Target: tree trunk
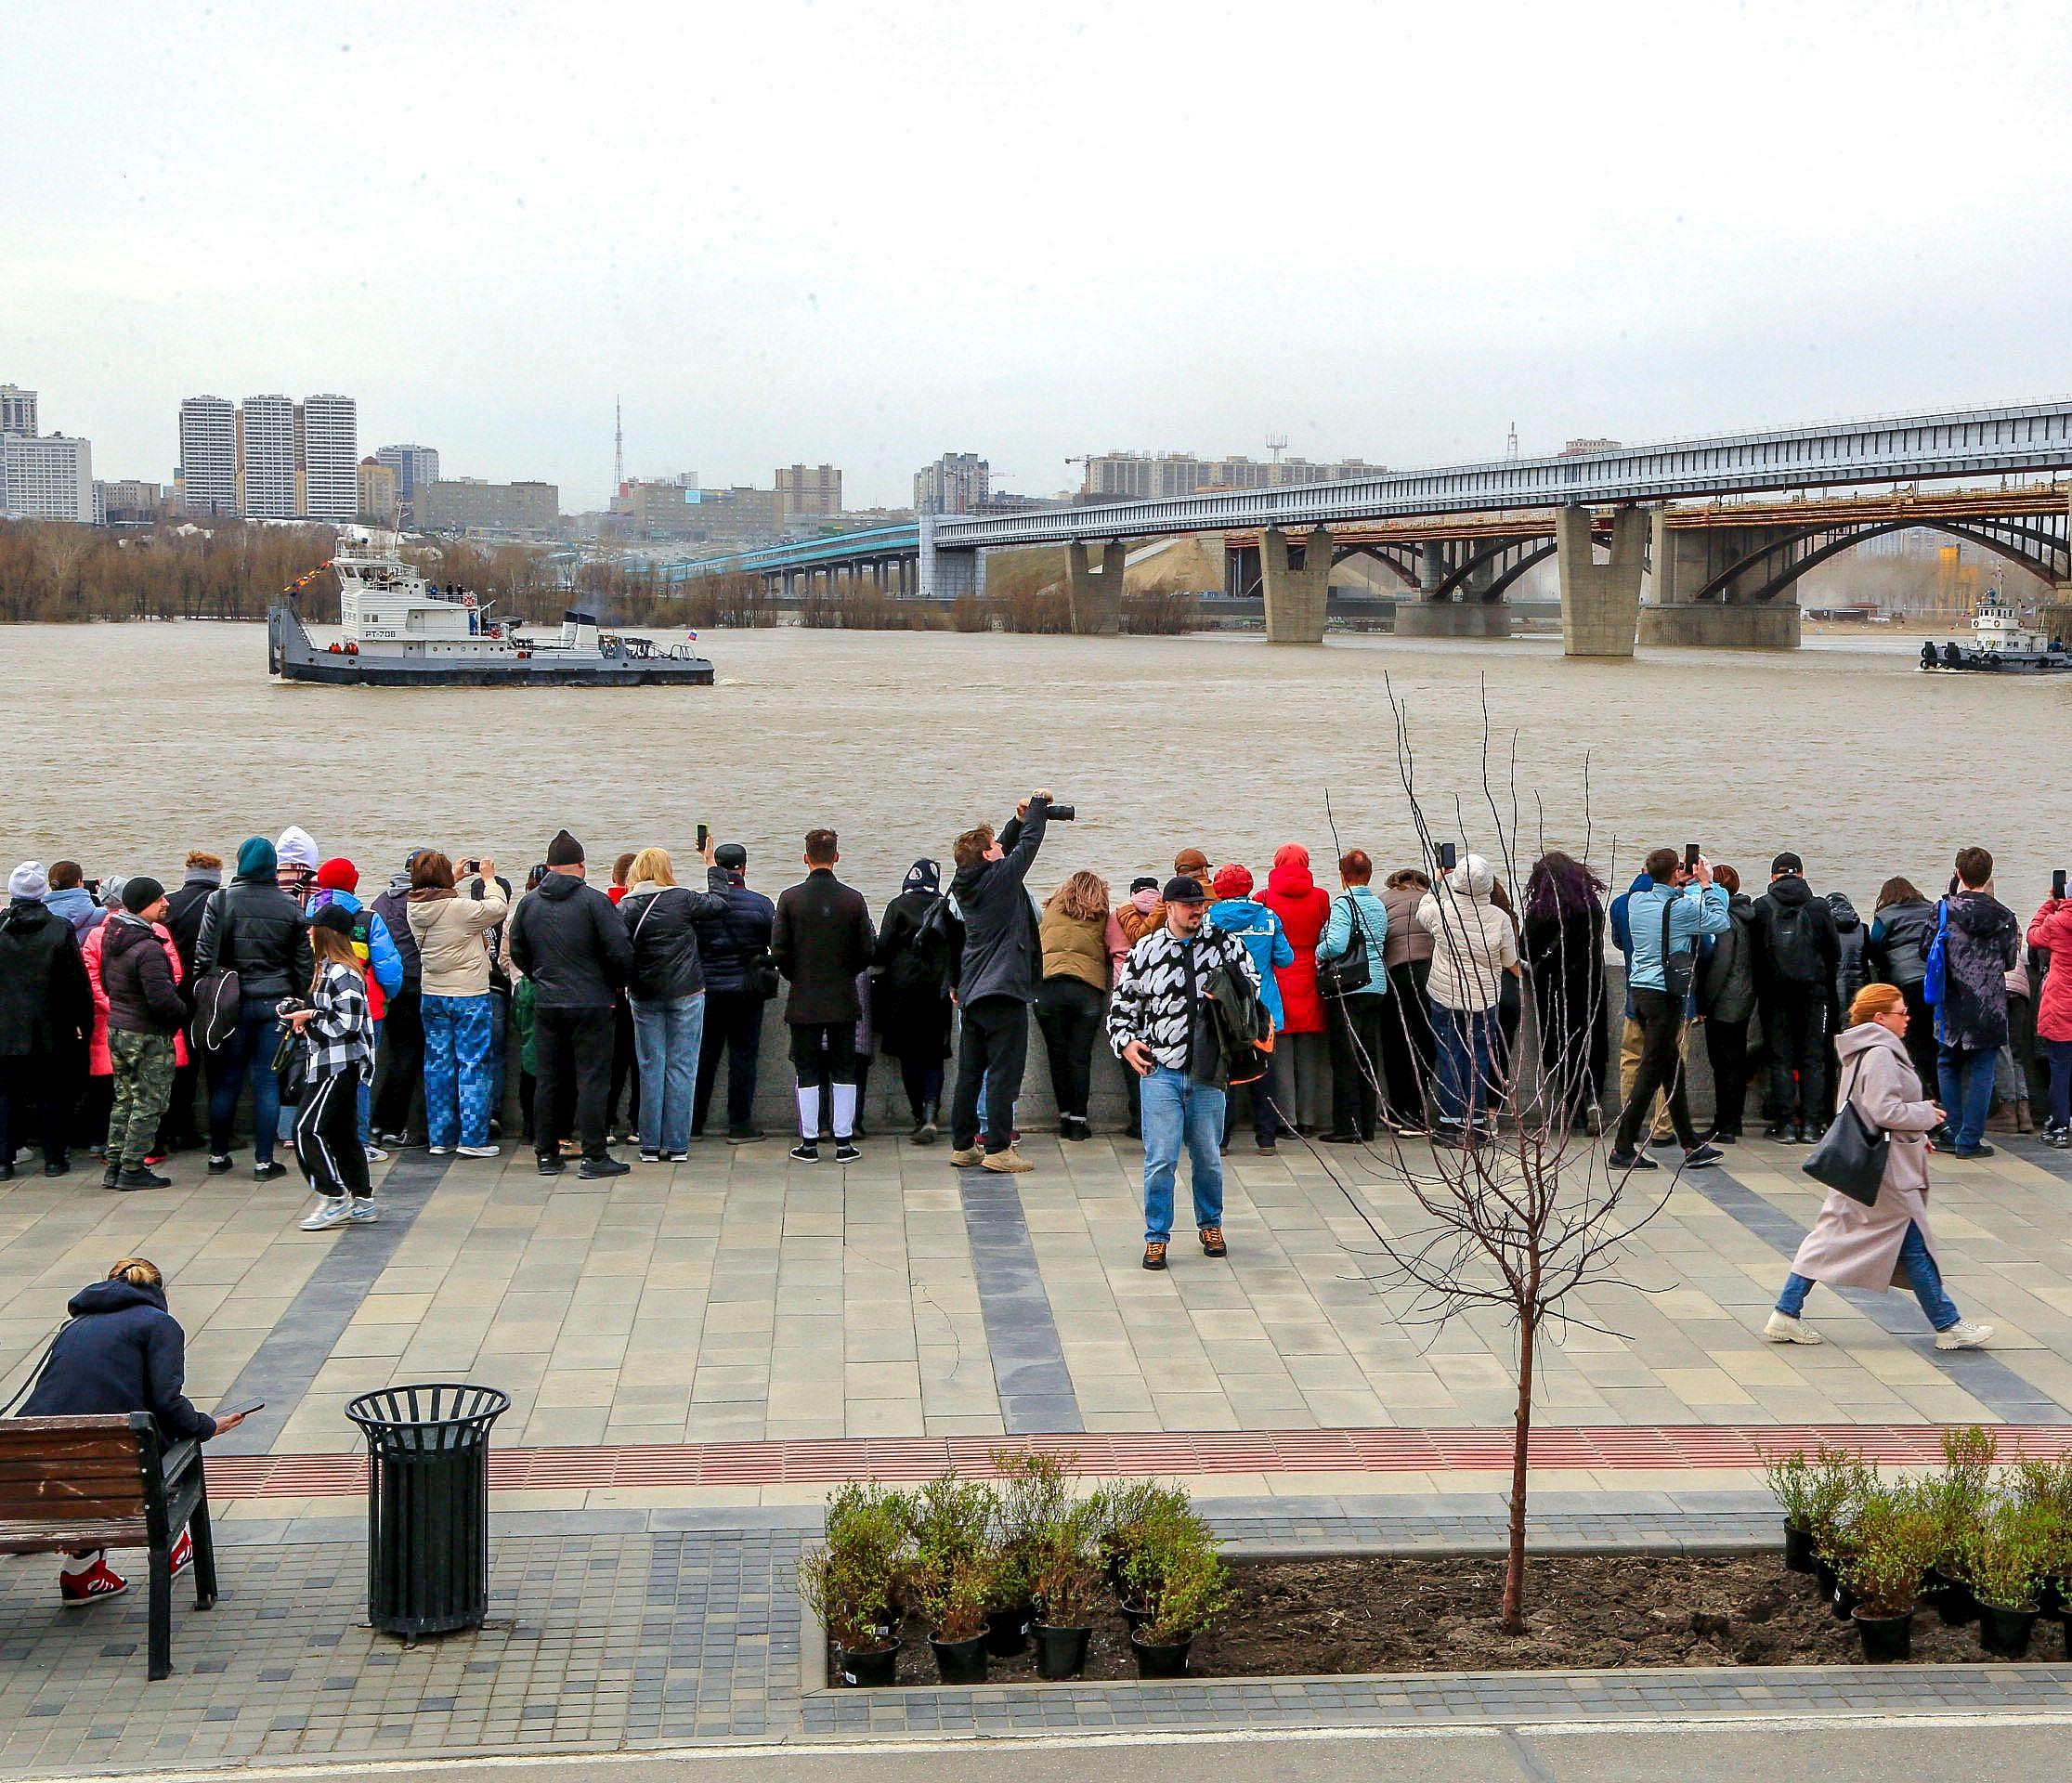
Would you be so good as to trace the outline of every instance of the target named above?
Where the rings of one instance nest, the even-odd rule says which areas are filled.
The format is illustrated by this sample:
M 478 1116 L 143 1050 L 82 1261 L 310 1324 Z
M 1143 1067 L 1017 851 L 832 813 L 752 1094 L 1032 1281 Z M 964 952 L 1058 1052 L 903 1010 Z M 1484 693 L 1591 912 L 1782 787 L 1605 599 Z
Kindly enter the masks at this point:
M 1515 1414 L 1511 1490 L 1509 1500 L 1508 1554 L 1501 1623 L 1507 1633 L 1517 1634 L 1524 1633 L 1523 1594 L 1525 1563 L 1528 1457 L 1531 1412 L 1536 1319 L 1530 1314 L 1520 1320 L 1518 1375 L 1518 1401 Z

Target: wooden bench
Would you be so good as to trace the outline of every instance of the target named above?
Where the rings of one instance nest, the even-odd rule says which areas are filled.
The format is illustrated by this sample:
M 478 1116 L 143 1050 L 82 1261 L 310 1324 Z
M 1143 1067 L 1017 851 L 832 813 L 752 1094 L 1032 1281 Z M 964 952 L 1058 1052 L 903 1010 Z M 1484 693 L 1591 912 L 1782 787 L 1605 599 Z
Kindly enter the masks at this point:
M 189 1439 L 166 1445 L 149 1413 L 0 1419 L 0 1554 L 41 1554 L 96 1548 L 146 1547 L 150 1555 L 148 1678 L 155 1682 L 170 1674 L 171 1551 L 184 1526 L 191 1532 L 198 1608 L 208 1609 L 217 1599 L 213 1542 L 200 1442 Z

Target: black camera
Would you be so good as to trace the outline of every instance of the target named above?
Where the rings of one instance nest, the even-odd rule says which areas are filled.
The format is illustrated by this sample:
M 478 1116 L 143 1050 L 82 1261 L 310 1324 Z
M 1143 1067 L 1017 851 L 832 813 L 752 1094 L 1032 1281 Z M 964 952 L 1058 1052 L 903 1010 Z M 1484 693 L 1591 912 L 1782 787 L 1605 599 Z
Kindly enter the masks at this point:
M 1051 803 L 1048 806 L 1046 814 L 1049 821 L 1073 822 L 1076 817 L 1076 810 L 1075 805 Z

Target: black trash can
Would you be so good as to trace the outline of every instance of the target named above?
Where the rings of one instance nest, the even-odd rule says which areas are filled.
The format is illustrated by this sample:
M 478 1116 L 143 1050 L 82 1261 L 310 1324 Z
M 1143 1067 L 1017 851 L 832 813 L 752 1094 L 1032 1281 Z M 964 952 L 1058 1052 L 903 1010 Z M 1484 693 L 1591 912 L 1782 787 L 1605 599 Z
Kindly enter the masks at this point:
M 463 1384 L 439 1383 L 399 1386 L 361 1395 L 348 1402 L 345 1414 L 366 1434 L 370 1461 L 368 1566 L 370 1620 L 380 1631 L 410 1638 L 481 1627 L 488 1607 L 488 1464 L 489 1426 L 509 1406 L 509 1397 L 499 1390 Z

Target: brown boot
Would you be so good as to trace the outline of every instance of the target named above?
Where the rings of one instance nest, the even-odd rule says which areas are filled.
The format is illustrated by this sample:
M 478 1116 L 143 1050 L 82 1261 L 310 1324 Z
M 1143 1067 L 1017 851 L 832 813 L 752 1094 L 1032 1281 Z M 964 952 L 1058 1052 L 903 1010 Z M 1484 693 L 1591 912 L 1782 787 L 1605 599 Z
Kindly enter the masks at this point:
M 1166 1242 L 1149 1240 L 1146 1243 L 1141 1266 L 1147 1270 L 1163 1271 L 1167 1268 L 1166 1258 L 1167 1245 Z

